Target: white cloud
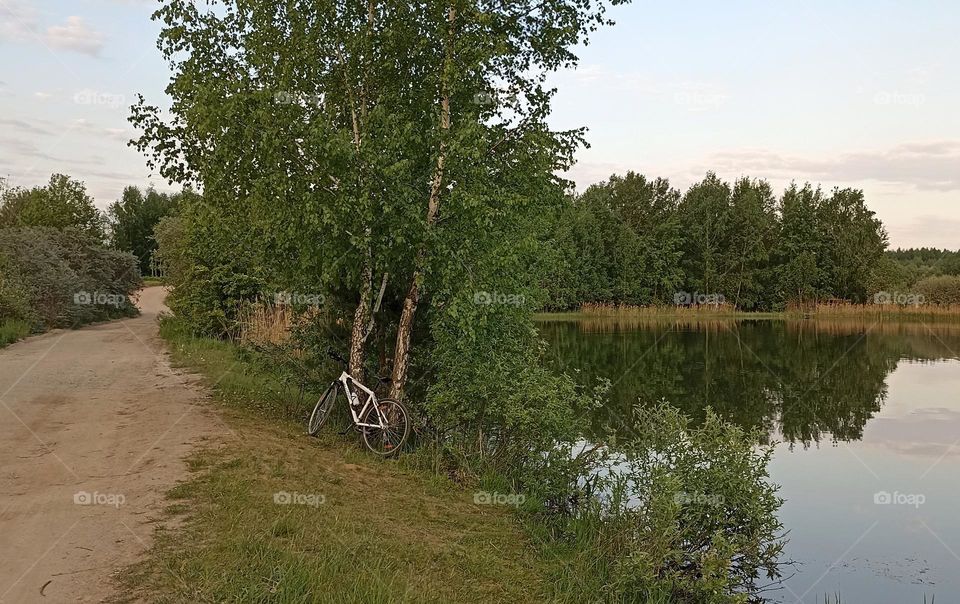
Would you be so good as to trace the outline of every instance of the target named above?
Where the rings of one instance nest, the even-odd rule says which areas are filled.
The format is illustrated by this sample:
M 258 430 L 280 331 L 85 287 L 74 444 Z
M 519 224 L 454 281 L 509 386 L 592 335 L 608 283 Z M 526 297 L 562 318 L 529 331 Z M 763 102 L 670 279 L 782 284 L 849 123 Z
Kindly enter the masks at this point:
M 85 118 L 73 119 L 68 128 L 69 130 L 99 138 L 107 138 L 125 142 L 130 139 L 132 135 L 132 131 L 126 128 L 106 127 L 96 124 Z
M 612 174 L 622 175 L 631 170 L 638 171 L 638 167 L 622 162 L 584 161 L 577 161 L 568 172 L 561 174 L 565 178 L 575 182 L 577 190 L 582 192 L 589 186 L 609 179 Z M 648 176 L 657 176 L 652 174 Z
M 69 16 L 65 25 L 48 27 L 45 40 L 51 47 L 74 51 L 92 56 L 97 56 L 103 47 L 103 34 L 88 27 L 82 18 L 78 16 Z
M 40 123 L 36 120 L 29 122 L 24 120 L 13 118 L 0 118 L 0 129 L 7 129 L 16 130 L 30 134 L 37 135 L 51 135 L 55 132 L 38 124 Z
M 35 9 L 18 0 L 1 0 L 0 5 L 0 40 L 13 41 L 23 41 L 35 36 L 38 24 Z
M 53 49 L 63 49 L 93 56 L 98 56 L 105 42 L 103 34 L 89 27 L 81 16 L 68 16 L 65 24 L 49 26 L 41 36 L 42 27 L 36 10 L 21 0 L 0 0 L 0 41 L 24 42 L 38 41 Z
M 861 183 L 865 181 L 911 185 L 919 190 L 938 191 L 960 191 L 960 140 L 941 140 L 939 141 L 903 143 L 887 149 L 841 153 L 832 157 L 816 158 L 782 154 L 766 149 L 748 149 L 724 151 L 710 156 L 705 167 L 723 173 L 735 173 L 764 178 L 782 178 L 817 181 L 830 185 L 837 183 Z
M 656 80 L 645 75 L 627 72 L 614 71 L 600 65 L 586 64 L 564 72 L 559 77 L 566 78 L 580 86 L 592 89 L 603 87 L 628 99 L 649 99 L 673 103 L 688 111 L 697 112 L 715 109 L 726 103 L 732 97 L 721 84 L 703 81 L 687 80 Z

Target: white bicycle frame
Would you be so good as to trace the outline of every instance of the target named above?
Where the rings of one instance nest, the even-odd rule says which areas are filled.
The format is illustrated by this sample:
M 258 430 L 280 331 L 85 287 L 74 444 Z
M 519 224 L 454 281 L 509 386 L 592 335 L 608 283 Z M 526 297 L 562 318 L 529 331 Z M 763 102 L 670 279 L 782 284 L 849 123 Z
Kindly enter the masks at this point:
M 356 380 L 347 372 L 343 371 L 337 380 L 342 386 L 347 399 L 347 403 L 356 426 L 384 429 L 387 425 L 377 403 L 379 402 L 375 393 Z M 364 423 L 360 420 L 368 411 L 371 405 L 375 407 L 380 424 L 375 424 Z M 358 413 L 356 407 L 353 403 L 353 397 L 357 396 L 356 391 L 357 388 L 368 395 L 366 401 Z

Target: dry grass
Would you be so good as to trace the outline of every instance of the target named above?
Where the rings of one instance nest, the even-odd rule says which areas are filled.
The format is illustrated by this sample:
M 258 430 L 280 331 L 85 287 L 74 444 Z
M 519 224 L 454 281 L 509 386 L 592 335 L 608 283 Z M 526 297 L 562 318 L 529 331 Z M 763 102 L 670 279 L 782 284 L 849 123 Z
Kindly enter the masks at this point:
M 579 312 L 590 315 L 603 316 L 666 316 L 689 315 L 724 315 L 741 314 L 732 304 L 714 304 L 679 306 L 640 306 L 594 303 L 586 303 L 579 306 Z
M 801 314 L 818 318 L 823 317 L 833 318 L 838 317 L 885 321 L 960 321 L 960 305 L 935 305 L 929 304 L 919 305 L 875 304 L 819 304 L 812 308 L 806 309 L 793 308 L 789 309 L 787 314 Z
M 298 310 L 289 305 L 276 305 L 260 301 L 248 306 L 240 312 L 240 323 L 239 342 L 243 344 L 266 345 L 278 345 L 286 343 L 290 339 L 292 330 L 301 323 L 314 320 L 321 311 L 317 309 Z

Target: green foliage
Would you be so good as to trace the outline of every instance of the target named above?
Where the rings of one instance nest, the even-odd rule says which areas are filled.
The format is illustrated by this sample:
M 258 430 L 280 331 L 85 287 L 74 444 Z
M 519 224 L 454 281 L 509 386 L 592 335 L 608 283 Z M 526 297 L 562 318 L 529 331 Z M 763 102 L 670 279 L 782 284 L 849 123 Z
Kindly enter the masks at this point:
M 206 204 L 199 197 L 182 203 L 179 214 L 163 218 L 156 227 L 156 239 L 159 245 L 157 254 L 167 268 L 166 281 L 173 289 L 168 299 L 168 306 L 199 334 L 221 337 L 235 335 L 238 328 L 238 314 L 245 303 L 251 302 L 264 294 L 266 287 L 264 272 L 256 254 L 246 253 L 255 247 L 255 234 L 244 228 L 236 217 Z
M 132 255 L 103 247 L 87 233 L 74 228 L 58 229 L 47 227 L 0 228 L 0 317 L 26 321 L 38 331 L 56 327 L 72 327 L 95 321 L 135 314 L 137 310 L 129 298 L 141 284 L 135 259 Z
M 960 276 L 952 275 L 935 276 L 927 277 L 917 282 L 913 287 L 916 292 L 923 295 L 925 303 L 939 305 L 955 305 L 960 304 Z
M 0 348 L 15 342 L 29 335 L 31 330 L 29 324 L 25 321 L 17 319 L 0 319 Z
M 551 449 L 559 439 L 569 437 L 577 429 L 573 413 L 574 389 L 571 381 L 546 369 L 539 351 L 528 343 L 536 337 L 534 327 L 523 313 L 495 313 L 475 304 L 464 304 L 447 314 L 432 316 L 431 333 L 434 340 L 429 352 L 431 374 L 435 376 L 425 394 L 424 413 L 439 442 L 454 456 L 457 465 L 481 471 L 495 469 L 510 474 L 529 463 L 531 458 Z M 466 358 L 472 359 L 468 364 L 461 361 Z
M 544 304 L 553 273 L 578 274 L 576 251 L 548 252 L 552 219 L 571 211 L 589 232 L 568 231 L 569 242 L 602 242 L 595 259 L 608 261 L 587 286 L 564 284 L 564 298 L 573 300 L 596 285 L 638 300 L 669 299 L 682 276 L 683 251 L 681 196 L 666 183 L 630 176 L 613 185 L 623 196 L 598 189 L 573 209 L 564 208 L 565 183 L 553 175 L 570 164 L 583 131 L 555 132 L 547 125 L 553 91 L 544 87 L 545 73 L 577 62 L 570 49 L 605 21 L 603 2 L 568 0 L 506 4 L 380 2 L 369 5 L 222 1 L 209 11 L 187 0 L 166 0 L 154 17 L 163 24 L 159 45 L 172 69 L 170 115 L 141 99 L 131 120 L 143 131 L 137 144 L 166 178 L 203 189 L 203 198 L 182 203 L 177 217 L 161 220 L 154 231 L 174 289 L 169 305 L 194 333 L 234 336 L 243 305 L 281 290 L 322 295 L 327 307 L 296 335 L 305 366 L 317 367 L 321 345 L 341 341 L 380 282 L 387 285 L 367 347 L 380 350 L 379 360 L 368 354 L 367 368 L 389 365 L 388 344 L 397 339 L 402 310 L 416 304 L 409 399 L 428 449 L 443 451 L 453 475 L 489 475 L 532 492 L 553 491 L 585 477 L 559 459 L 558 443 L 576 440 L 576 415 L 585 400 L 568 379 L 548 372 L 530 314 Z M 767 201 L 763 188 L 749 183 L 739 188 L 727 220 L 754 217 Z M 745 297 L 756 288 L 749 274 L 763 258 L 745 250 L 739 283 Z M 714 556 L 731 556 L 744 542 L 727 535 Z M 542 500 L 561 518 L 578 508 L 545 496 Z M 273 359 L 280 375 L 291 377 L 285 359 Z M 537 471 L 555 461 L 560 474 Z M 593 208 L 606 212 L 597 222 L 590 220 Z M 611 228 L 625 243 L 612 246 Z M 627 586 L 630 570 L 615 575 Z M 631 267 L 639 257 L 651 268 Z M 638 195 L 644 206 L 628 203 Z M 617 540 L 603 542 L 612 552 Z
M 559 253 L 559 272 L 544 281 L 550 292 L 549 307 L 566 308 L 581 302 L 617 301 L 621 303 L 641 305 L 670 302 L 681 281 L 682 273 L 680 266 L 683 241 L 677 209 L 681 195 L 663 179 L 649 180 L 630 171 L 625 177 L 612 176 L 609 182 L 594 185 L 561 211 L 557 218 L 554 236 Z
M 617 447 L 625 453 L 630 470 L 617 478 L 625 496 L 643 503 L 623 512 L 618 533 L 624 544 L 624 553 L 614 573 L 611 589 L 631 591 L 637 588 L 669 587 L 678 599 L 688 598 L 698 602 L 744 602 L 762 577 L 770 581 L 779 576 L 778 559 L 784 545 L 783 528 L 776 514 L 782 502 L 768 479 L 767 467 L 773 447 L 754 447 L 755 438 L 708 411 L 704 424 L 694 427 L 687 416 L 667 405 L 636 407 L 634 420 L 640 434 L 630 436 Z
M 631 172 L 590 187 L 558 213 L 550 241 L 560 249 L 550 284 L 548 308 L 561 309 L 588 303 L 643 305 L 673 304 L 675 292 L 707 294 L 743 310 L 777 310 L 792 302 L 801 304 L 835 296 L 860 303 L 896 276 L 883 262 L 887 239 L 882 225 L 866 207 L 861 191 L 836 189 L 828 196 L 810 186 L 791 185 L 778 200 L 767 181 L 741 178 L 731 186 L 711 172 L 682 195 L 662 179 L 650 180 Z
M 537 468 L 535 499 L 561 514 L 548 521 L 554 533 L 588 551 L 586 556 L 596 562 L 592 572 L 601 575 L 605 601 L 645 601 L 668 595 L 671 602 L 746 603 L 758 586 L 758 580 L 775 580 L 781 573 L 778 560 L 784 545 L 783 527 L 776 515 L 782 501 L 776 494 L 777 488 L 769 483 L 767 469 L 773 447 L 755 447 L 756 437 L 708 412 L 705 422 L 695 427 L 687 416 L 666 404 L 635 407 L 635 431 L 608 434 L 608 441 L 602 446 L 571 445 Z
M 326 302 L 324 331 L 352 323 L 356 307 L 380 281 L 387 286 L 370 344 L 395 341 L 399 314 L 414 281 L 419 290 L 410 390 L 431 398 L 435 379 L 448 384 L 471 373 L 473 359 L 488 350 L 478 337 L 454 344 L 443 331 L 465 323 L 451 313 L 466 309 L 480 291 L 531 301 L 516 318 L 510 305 L 490 305 L 486 335 L 497 343 L 522 338 L 496 353 L 492 366 L 519 361 L 503 359 L 516 350 L 525 361 L 535 358 L 537 341 L 528 321 L 544 274 L 543 248 L 538 244 L 544 216 L 559 209 L 564 183 L 553 174 L 570 163 L 583 131 L 555 132 L 547 123 L 553 91 L 545 87 L 542 74 L 576 62 L 569 49 L 605 22 L 606 2 L 553 0 L 528 7 L 437 3 L 417 7 L 401 1 L 369 5 L 224 1 L 208 12 L 185 0 L 167 0 L 154 16 L 162 25 L 159 46 L 173 68 L 171 117 L 142 99 L 131 119 L 143 131 L 136 143 L 163 175 L 182 184 L 203 187 L 203 202 L 185 204 L 178 221 L 157 228 L 161 257 L 173 265 L 171 307 L 201 333 L 232 336 L 243 303 L 284 290 L 323 296 Z M 548 382 L 534 375 L 527 390 L 510 399 L 539 401 Z M 411 407 L 441 408 L 425 398 L 414 399 Z M 512 281 L 492 278 L 516 270 Z M 427 204 L 440 204 L 431 218 Z
M 27 189 L 19 188 L 5 189 L 0 197 L 0 227 L 17 227 L 28 226 L 51 227 L 61 229 L 72 227 L 99 243 L 105 240 L 104 218 L 98 209 L 94 206 L 92 197 L 87 194 L 85 184 L 62 174 L 53 174 L 46 186 Z
M 159 193 L 151 187 L 142 192 L 138 187 L 129 186 L 124 189 L 121 199 L 111 204 L 108 210 L 111 245 L 118 249 L 130 252 L 137 257 L 141 274 L 148 274 L 151 257 L 157 246 L 154 236 L 154 227 L 164 217 L 175 212 L 181 196 L 193 194 L 188 191 L 178 194 Z
M 960 250 L 954 251 L 923 247 L 919 248 L 888 250 L 886 254 L 889 259 L 896 264 L 905 276 L 903 281 L 910 284 L 929 276 L 946 275 L 960 275 Z M 887 291 L 897 290 L 897 288 L 890 287 Z
M 30 291 L 27 286 L 24 278 L 14 262 L 13 256 L 0 250 L 0 317 L 7 318 L 14 318 L 18 320 L 25 320 L 32 317 L 31 300 Z

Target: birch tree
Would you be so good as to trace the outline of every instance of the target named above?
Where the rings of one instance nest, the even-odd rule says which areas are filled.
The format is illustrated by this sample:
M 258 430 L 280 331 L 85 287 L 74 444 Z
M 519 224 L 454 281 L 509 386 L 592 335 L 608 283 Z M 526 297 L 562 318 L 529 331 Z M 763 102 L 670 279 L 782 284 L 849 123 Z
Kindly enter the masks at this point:
M 150 157 L 152 165 L 170 180 L 202 189 L 206 203 L 241 214 L 259 232 L 264 264 L 290 284 L 321 289 L 351 309 L 350 367 L 355 376 L 363 369 L 366 341 L 374 328 L 374 310 L 383 291 L 382 329 L 395 333 L 392 395 L 401 398 L 409 377 L 418 312 L 444 286 L 440 279 L 462 279 L 447 265 L 453 253 L 467 267 L 481 259 L 461 257 L 464 249 L 490 250 L 494 246 L 464 246 L 463 237 L 482 238 L 534 206 L 529 199 L 548 196 L 565 185 L 554 173 L 571 165 L 573 150 L 583 142 L 583 131 L 553 132 L 546 123 L 554 91 L 544 84 L 549 73 L 577 63 L 572 49 L 606 21 L 604 2 L 595 0 L 495 1 L 460 0 L 313 2 L 262 0 L 166 0 L 154 16 L 163 25 L 158 45 L 173 73 L 168 87 L 169 109 L 140 98 L 130 119 L 143 133 L 134 143 Z

